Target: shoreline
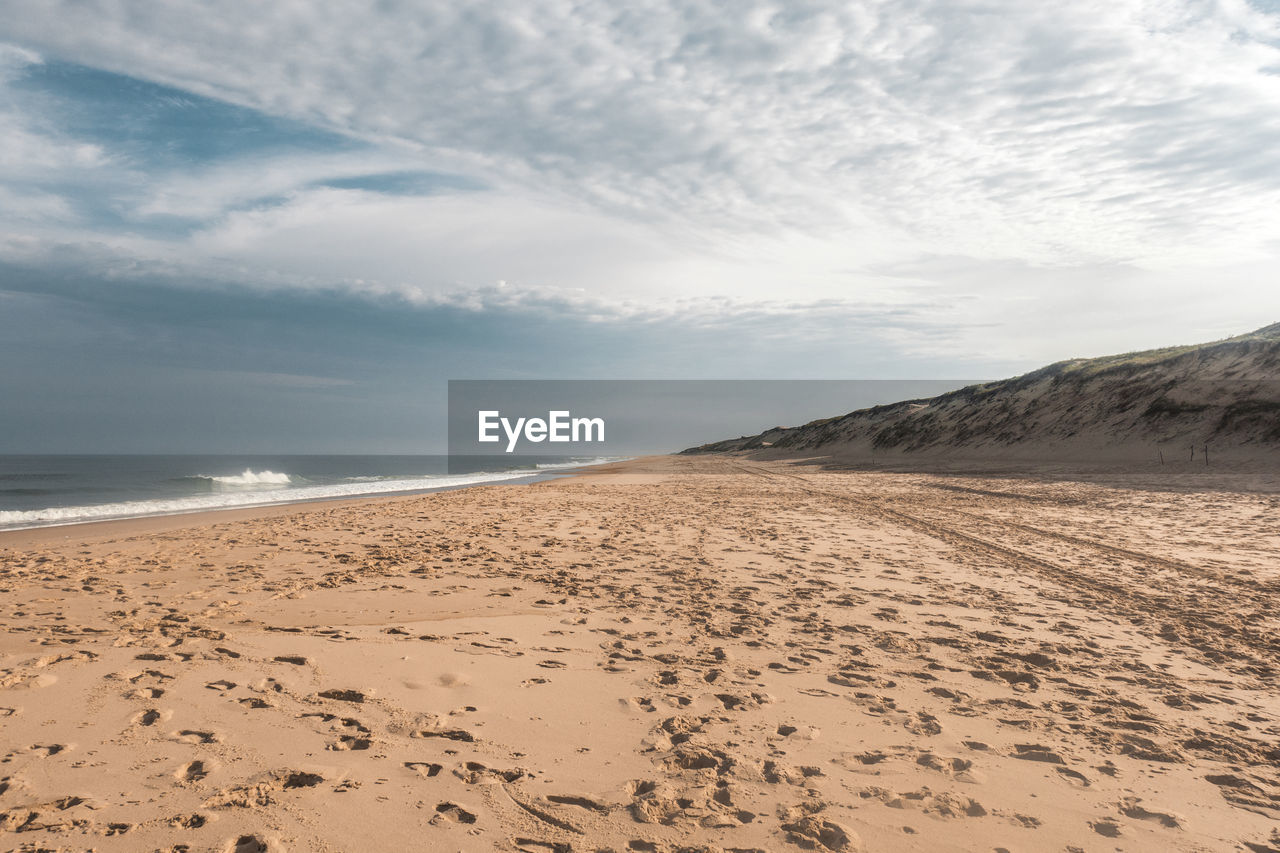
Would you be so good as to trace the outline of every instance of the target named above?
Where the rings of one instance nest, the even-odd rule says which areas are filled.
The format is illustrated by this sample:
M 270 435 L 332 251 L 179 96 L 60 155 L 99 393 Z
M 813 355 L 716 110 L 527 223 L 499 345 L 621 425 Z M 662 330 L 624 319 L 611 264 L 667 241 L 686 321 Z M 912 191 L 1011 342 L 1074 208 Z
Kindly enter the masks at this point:
M 512 485 L 527 486 L 576 474 L 587 469 L 620 464 L 626 459 L 573 468 L 539 471 L 503 480 L 478 482 L 429 488 L 345 496 L 314 497 L 220 508 L 206 508 L 92 520 L 84 520 L 0 529 L 0 547 L 13 543 L 18 547 L 32 543 L 71 538 L 71 532 L 85 532 L 91 534 L 131 536 L 151 532 L 165 532 L 210 524 L 284 514 L 291 509 L 316 505 L 345 505 L 412 497 L 480 487 Z M 42 533 L 56 533 L 70 530 L 67 536 L 41 536 Z
M 677 460 L 710 462 L 779 465 L 803 475 L 810 472 L 919 475 L 944 479 L 1000 479 L 1075 482 L 1158 491 L 1189 492 L 1225 491 L 1234 493 L 1267 494 L 1280 493 L 1280 460 L 1274 465 L 1247 467 L 1232 459 L 1212 468 L 1183 463 L 1161 467 L 1144 462 L 1053 459 L 1038 462 L 1028 459 L 985 459 L 979 456 L 920 457 L 898 454 L 875 458 L 789 452 L 736 452 L 697 454 L 676 453 L 637 457 L 587 465 L 577 468 L 539 472 L 512 479 L 379 494 L 309 498 L 256 505 L 162 513 L 0 530 L 0 547 L 22 547 L 71 540 L 83 534 L 89 542 L 112 537 L 130 537 L 263 518 L 272 518 L 328 507 L 350 508 L 483 487 L 528 486 L 569 478 L 643 473 L 647 467 Z

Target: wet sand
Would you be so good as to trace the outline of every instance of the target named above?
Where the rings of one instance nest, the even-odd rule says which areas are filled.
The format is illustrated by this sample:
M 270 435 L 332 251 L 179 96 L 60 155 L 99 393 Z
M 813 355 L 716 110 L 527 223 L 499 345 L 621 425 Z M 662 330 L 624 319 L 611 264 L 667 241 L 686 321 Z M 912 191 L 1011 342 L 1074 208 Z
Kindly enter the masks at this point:
M 537 484 L 0 534 L 0 849 L 673 851 L 682 850 L 1280 850 L 1280 495 L 1187 475 L 1171 484 L 1044 477 L 842 471 L 724 457 L 647 459 Z

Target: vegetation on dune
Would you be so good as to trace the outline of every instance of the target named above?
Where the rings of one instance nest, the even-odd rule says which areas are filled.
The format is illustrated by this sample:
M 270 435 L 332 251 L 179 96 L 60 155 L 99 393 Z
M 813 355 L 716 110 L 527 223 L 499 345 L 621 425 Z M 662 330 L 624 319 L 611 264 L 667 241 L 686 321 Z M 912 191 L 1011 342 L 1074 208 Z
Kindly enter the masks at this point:
M 833 444 L 863 442 L 877 450 L 915 451 L 933 447 L 1011 445 L 1028 441 L 1061 441 L 1089 434 L 1107 441 L 1192 441 L 1225 440 L 1240 443 L 1280 442 L 1280 347 L 1280 322 L 1252 332 L 1205 344 L 1166 347 L 1107 356 L 1060 361 L 1016 377 L 969 386 L 931 398 L 877 406 L 791 428 L 776 427 L 761 434 L 713 443 L 685 452 L 716 452 L 773 448 L 812 449 Z

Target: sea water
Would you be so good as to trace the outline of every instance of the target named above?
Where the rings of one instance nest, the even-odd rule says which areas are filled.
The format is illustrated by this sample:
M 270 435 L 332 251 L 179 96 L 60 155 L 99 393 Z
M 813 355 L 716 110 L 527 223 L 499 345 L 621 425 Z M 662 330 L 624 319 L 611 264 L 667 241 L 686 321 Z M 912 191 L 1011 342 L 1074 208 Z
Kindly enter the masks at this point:
M 527 479 L 543 474 L 613 460 L 602 457 L 477 457 L 465 459 L 435 455 L 282 455 L 278 456 L 118 455 L 0 455 L 0 530 L 360 496 L 416 492 Z

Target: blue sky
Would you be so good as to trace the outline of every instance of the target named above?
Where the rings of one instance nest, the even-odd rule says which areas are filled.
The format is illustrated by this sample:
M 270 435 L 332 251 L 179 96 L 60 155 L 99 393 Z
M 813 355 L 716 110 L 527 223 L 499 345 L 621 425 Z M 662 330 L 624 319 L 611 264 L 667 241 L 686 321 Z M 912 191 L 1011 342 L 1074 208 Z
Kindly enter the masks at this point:
M 431 451 L 448 378 L 927 378 L 1006 375 L 1062 358 L 1218 338 L 1280 320 L 1280 9 L 1270 2 L 892 3 L 745 3 L 730 17 L 714 4 L 674 0 L 636 4 L 364 3 L 185 6 L 52 1 L 39 8 L 0 3 L 0 294 L 0 451 Z

